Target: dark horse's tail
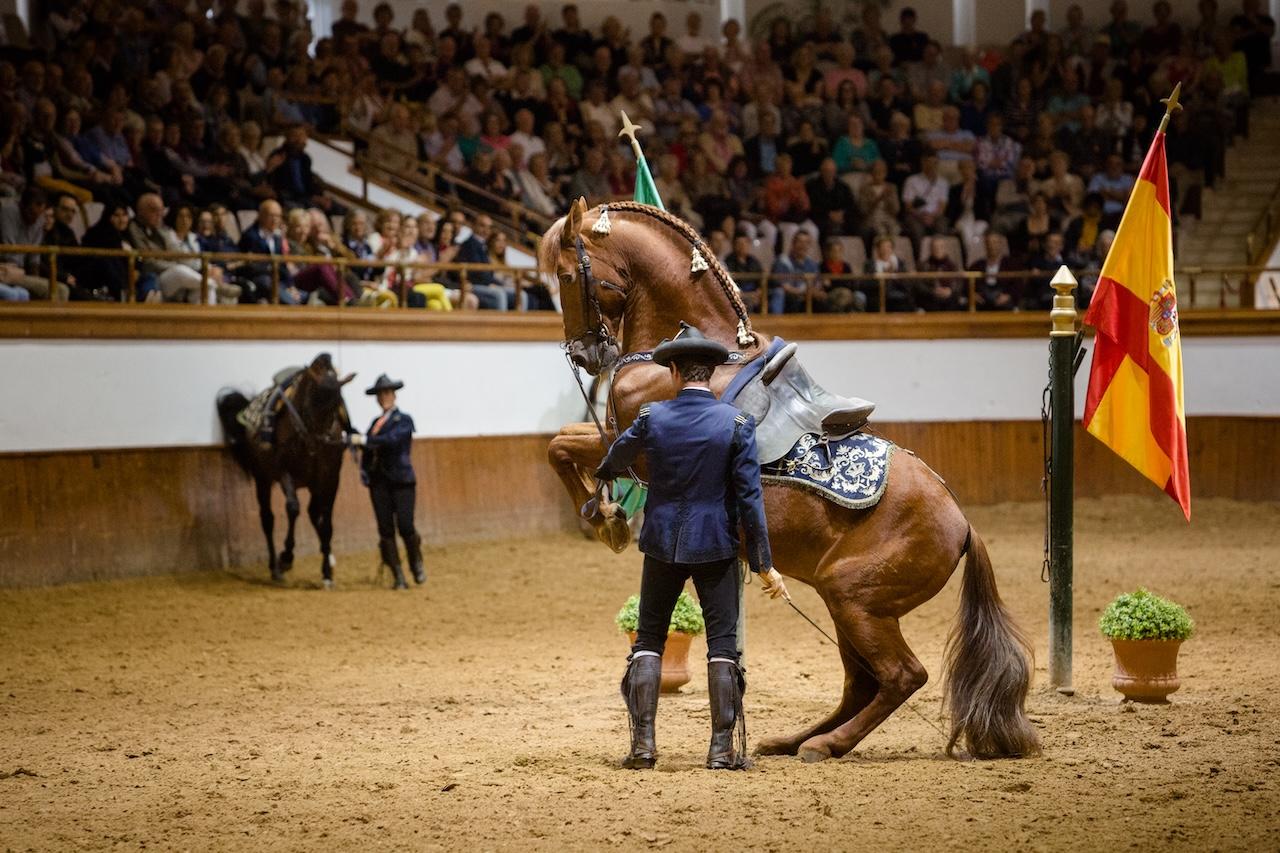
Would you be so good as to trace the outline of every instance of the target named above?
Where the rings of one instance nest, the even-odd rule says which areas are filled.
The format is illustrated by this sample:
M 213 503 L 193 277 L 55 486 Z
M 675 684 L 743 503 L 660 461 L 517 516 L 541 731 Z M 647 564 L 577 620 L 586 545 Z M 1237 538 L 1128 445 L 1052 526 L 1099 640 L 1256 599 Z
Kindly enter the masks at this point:
M 215 400 L 219 419 L 222 426 L 228 447 L 236 461 L 246 473 L 252 475 L 249 439 L 244 425 L 240 423 L 238 416 L 250 403 L 249 399 L 241 392 L 231 389 L 222 389 Z
M 974 758 L 1018 757 L 1040 754 L 1039 737 L 1027 717 L 1024 706 L 1032 676 L 1031 647 L 1008 614 L 997 592 L 993 571 L 984 543 L 970 526 L 968 551 L 964 571 L 958 619 L 948 639 L 945 655 L 946 676 L 945 700 L 953 721 L 947 751 L 950 755 L 959 741 Z

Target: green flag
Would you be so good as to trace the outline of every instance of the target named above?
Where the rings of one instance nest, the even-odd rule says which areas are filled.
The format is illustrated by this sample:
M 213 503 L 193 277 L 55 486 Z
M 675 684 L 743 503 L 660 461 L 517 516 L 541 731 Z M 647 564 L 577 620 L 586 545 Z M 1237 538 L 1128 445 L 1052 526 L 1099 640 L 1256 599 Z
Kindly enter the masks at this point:
M 666 209 L 661 199 L 644 155 L 640 153 L 637 158 L 637 166 L 634 196 L 635 201 L 651 205 L 664 210 Z

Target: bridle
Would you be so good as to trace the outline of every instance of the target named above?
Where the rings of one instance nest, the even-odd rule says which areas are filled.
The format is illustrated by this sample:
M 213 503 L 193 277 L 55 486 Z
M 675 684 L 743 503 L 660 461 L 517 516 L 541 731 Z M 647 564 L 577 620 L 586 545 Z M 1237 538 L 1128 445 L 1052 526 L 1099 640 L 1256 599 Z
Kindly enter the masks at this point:
M 578 282 L 584 313 L 584 332 L 573 338 L 566 340 L 564 347 L 567 354 L 574 343 L 586 347 L 593 344 L 620 348 L 619 342 L 605 321 L 598 297 L 598 285 L 625 295 L 625 289 L 619 285 L 603 280 L 597 281 L 593 275 L 591 260 L 581 236 L 577 236 L 575 242 L 577 261 Z
M 611 445 L 608 435 L 596 411 L 596 407 L 583 382 L 578 365 L 572 358 L 572 350 L 575 343 L 584 347 L 594 344 L 620 349 L 619 342 L 605 321 L 597 293 L 599 285 L 625 296 L 627 291 L 621 286 L 602 279 L 598 281 L 593 275 L 591 261 L 582 239 L 579 235 L 574 242 L 577 259 L 577 276 L 584 313 L 584 332 L 575 337 L 566 339 L 562 346 L 569 366 L 605 450 Z M 609 396 L 606 402 L 606 414 L 614 435 L 618 434 L 617 425 L 613 415 L 612 380 L 622 362 L 615 362 L 610 371 L 610 385 Z M 603 483 L 597 483 L 595 501 L 603 499 Z M 628 475 L 638 482 L 644 482 L 628 467 Z
M 318 437 L 309 429 L 305 420 L 288 394 L 281 394 L 285 409 L 294 428 L 299 437 L 308 456 L 314 456 L 324 447 L 344 444 L 340 439 L 334 439 L 330 433 L 323 433 Z M 297 378 L 298 383 L 309 380 L 314 384 L 318 384 L 313 376 Z M 341 421 L 335 408 L 334 416 L 336 421 Z

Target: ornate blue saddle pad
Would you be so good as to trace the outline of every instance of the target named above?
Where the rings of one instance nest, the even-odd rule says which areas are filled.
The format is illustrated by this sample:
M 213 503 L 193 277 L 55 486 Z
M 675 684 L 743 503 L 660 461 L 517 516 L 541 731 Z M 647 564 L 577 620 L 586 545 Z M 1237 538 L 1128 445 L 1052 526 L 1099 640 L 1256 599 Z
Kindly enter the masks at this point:
M 817 434 L 804 434 L 784 457 L 761 467 L 761 480 L 810 490 L 839 505 L 854 509 L 868 508 L 877 504 L 885 490 L 891 458 L 897 446 L 878 436 L 856 433 L 840 439 L 824 441 Z

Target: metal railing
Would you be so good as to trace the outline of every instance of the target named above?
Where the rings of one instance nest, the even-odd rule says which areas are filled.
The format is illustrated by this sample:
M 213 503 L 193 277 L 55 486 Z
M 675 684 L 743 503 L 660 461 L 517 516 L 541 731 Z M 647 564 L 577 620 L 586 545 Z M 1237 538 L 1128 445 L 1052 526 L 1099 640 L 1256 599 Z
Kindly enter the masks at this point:
M 557 289 L 553 277 L 532 268 L 496 263 L 445 263 L 424 259 L 410 260 L 359 258 L 349 255 L 285 255 L 23 245 L 0 245 L 0 261 L 9 256 L 38 255 L 46 259 L 41 277 L 48 279 L 47 303 L 57 300 L 61 258 L 94 258 L 124 260 L 126 267 L 126 286 L 120 302 L 135 303 L 142 265 L 150 261 L 194 262 L 200 275 L 199 304 L 207 304 L 214 283 L 210 270 L 219 266 L 233 273 L 250 265 L 269 269 L 271 304 L 279 304 L 282 287 L 281 266 L 329 266 L 343 272 L 396 269 L 395 286 L 360 280 L 361 291 L 395 295 L 398 307 L 409 307 L 408 293 L 418 284 L 437 283 L 459 292 L 461 303 L 474 291 L 471 274 L 489 272 L 499 277 L 498 284 L 515 289 L 517 310 L 525 310 L 519 295 L 533 288 Z M 769 297 L 777 288 L 790 286 L 791 306 L 801 301 L 803 310 L 784 313 L 824 313 L 824 304 L 832 302 L 832 294 L 843 288 L 864 295 L 866 313 L 886 313 L 916 310 L 911 304 L 929 282 L 944 282 L 961 297 L 952 308 L 917 310 L 979 312 L 979 289 L 986 280 L 1011 284 L 1011 290 L 1034 296 L 1042 284 L 1047 305 L 1051 270 L 981 271 L 959 270 L 892 273 L 736 273 L 732 274 L 753 313 L 768 313 Z M 1251 288 L 1258 278 L 1266 274 L 1280 302 L 1280 266 L 1187 267 L 1174 273 L 1187 298 L 1181 301 L 1181 310 L 1195 310 L 1199 285 L 1207 279 L 1218 284 L 1218 308 L 1254 308 Z M 1227 295 L 1236 297 L 1236 304 L 1228 305 Z
M 1266 263 L 1280 238 L 1280 185 L 1277 185 L 1262 212 L 1246 236 L 1246 256 L 1250 264 L 1260 265 Z
M 554 222 L 554 218 L 534 210 L 511 198 L 499 195 L 419 157 L 418 152 L 375 137 L 356 128 L 343 126 L 343 138 L 351 140 L 356 146 L 350 154 L 362 183 L 361 200 L 368 202 L 368 184 L 371 179 L 388 184 L 402 192 L 414 192 L 434 206 L 444 209 L 454 206 L 478 207 L 489 213 L 504 230 L 527 246 L 535 246 L 542 233 Z M 416 168 L 409 172 L 390 170 L 370 156 L 371 151 L 389 152 L 398 158 L 415 162 Z

